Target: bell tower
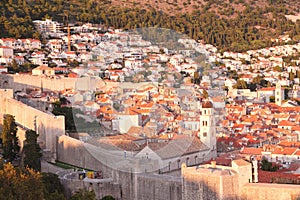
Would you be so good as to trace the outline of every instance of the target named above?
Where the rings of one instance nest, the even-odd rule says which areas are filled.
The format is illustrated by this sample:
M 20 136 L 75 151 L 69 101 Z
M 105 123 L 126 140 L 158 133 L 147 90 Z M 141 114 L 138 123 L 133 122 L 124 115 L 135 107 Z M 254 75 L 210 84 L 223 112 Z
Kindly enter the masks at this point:
M 216 130 L 215 123 L 214 108 L 212 102 L 208 100 L 204 100 L 206 101 L 202 102 L 200 112 L 201 110 L 200 119 L 200 130 L 198 134 L 198 136 L 203 143 L 208 147 L 210 148 L 214 155 L 216 155 Z
M 276 83 L 275 96 L 275 101 L 276 105 L 281 106 L 282 104 L 282 100 L 284 100 L 284 89 L 283 91 L 280 83 Z

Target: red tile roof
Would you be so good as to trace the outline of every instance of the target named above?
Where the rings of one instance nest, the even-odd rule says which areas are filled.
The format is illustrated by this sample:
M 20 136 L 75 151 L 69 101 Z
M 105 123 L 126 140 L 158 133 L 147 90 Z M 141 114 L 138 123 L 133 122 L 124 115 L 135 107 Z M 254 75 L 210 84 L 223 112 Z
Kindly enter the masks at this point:
M 272 153 L 273 154 L 290 155 L 294 154 L 297 150 L 299 148 L 294 148 L 284 147 L 286 148 L 282 147 L 278 147 L 280 148 L 276 148 Z
M 275 91 L 276 88 L 274 87 L 268 87 L 266 88 L 262 88 L 257 91 Z
M 272 182 L 272 178 L 282 178 L 295 180 L 299 180 L 299 176 L 287 173 L 279 172 L 272 172 L 268 171 L 258 170 L 258 181 L 261 183 L 270 183 Z
M 283 120 L 279 122 L 278 126 L 296 126 L 297 124 L 293 122 L 285 120 Z
M 261 152 L 264 150 L 261 148 L 248 148 L 246 147 L 241 150 L 241 154 L 256 155 L 261 155 Z

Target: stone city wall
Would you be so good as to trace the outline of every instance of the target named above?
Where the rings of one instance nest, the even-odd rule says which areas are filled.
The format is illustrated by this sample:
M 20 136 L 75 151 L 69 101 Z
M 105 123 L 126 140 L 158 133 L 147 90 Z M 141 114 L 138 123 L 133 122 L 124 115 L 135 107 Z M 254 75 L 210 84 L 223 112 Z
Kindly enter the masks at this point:
M 93 91 L 98 88 L 106 84 L 99 78 L 99 79 L 87 77 L 77 78 L 73 78 L 61 77 L 59 78 L 55 77 L 51 77 L 35 76 L 27 74 L 13 74 L 15 75 L 0 74 L 0 88 L 7 89 L 12 89 L 26 92 L 26 88 L 41 88 L 53 91 L 60 91 L 66 89 L 72 89 L 88 91 Z
M 96 183 L 85 181 L 87 180 L 82 180 L 78 179 L 79 174 L 77 173 L 73 173 L 75 174 L 66 175 L 65 177 L 61 177 L 60 180 L 64 187 L 65 193 L 68 199 L 70 197 L 81 189 L 91 190 L 95 191 L 96 197 L 98 199 L 100 199 L 104 197 L 109 195 L 114 197 L 114 198 L 118 200 L 121 199 L 121 189 L 119 184 L 118 183 L 114 183 L 112 179 L 98 179 Z
M 221 199 L 239 199 L 238 196 L 239 190 L 238 175 L 232 171 L 226 168 L 222 169 L 204 168 L 191 167 L 187 168 L 183 163 L 182 170 L 182 174 L 183 200 L 208 200 L 212 199 L 216 200 Z
M 68 163 L 80 167 L 102 172 L 104 178 L 112 178 L 114 187 L 118 188 L 114 190 L 108 190 L 113 197 L 122 199 L 123 200 L 135 200 L 146 199 L 144 200 L 152 199 L 173 200 L 182 199 L 181 194 L 181 179 L 165 175 L 161 175 L 150 173 L 139 173 L 135 172 L 136 169 L 130 167 L 130 165 L 122 167 L 114 166 L 115 168 L 105 165 L 105 158 L 101 159 L 92 154 L 88 149 L 92 148 L 91 145 L 65 135 L 58 138 L 58 155 L 57 159 L 62 162 Z M 70 190 L 75 190 L 79 187 L 83 187 L 82 183 L 78 183 L 73 181 L 70 186 Z M 104 191 L 95 186 L 94 190 L 97 192 L 97 196 L 101 195 L 97 191 Z M 138 171 L 144 171 L 139 168 L 143 168 L 142 164 L 138 163 L 137 164 Z
M 124 172 L 113 169 L 103 163 L 92 155 L 87 149 L 85 145 L 90 145 L 79 140 L 72 138 L 68 136 L 60 136 L 58 140 L 58 155 L 57 159 L 62 162 L 63 162 L 80 167 L 92 170 L 98 171 L 102 171 L 103 178 L 112 178 L 114 183 L 119 183 L 118 190 L 113 190 L 110 195 L 114 197 L 119 197 L 123 200 L 131 200 L 135 199 L 134 196 L 134 186 L 135 188 L 134 179 L 134 174 L 132 173 Z M 70 190 L 76 190 L 77 187 L 83 187 L 82 183 L 72 181 L 71 185 L 69 186 Z M 95 189 L 96 193 L 97 193 L 98 189 Z M 98 196 L 101 194 L 96 194 Z
M 17 124 L 23 128 L 27 130 L 28 129 L 36 130 L 39 135 L 38 141 L 42 149 L 47 150 L 51 152 L 54 159 L 56 155 L 56 145 L 57 137 L 65 134 L 64 126 L 65 128 L 64 116 L 55 116 L 50 113 L 46 113 L 26 105 L 19 101 L 12 99 L 12 94 L 13 94 L 12 90 L 5 89 L 0 91 L 0 113 L 3 117 L 4 114 L 9 114 L 14 116 Z
M 85 145 L 90 145 L 83 142 L 79 140 L 72 138 L 68 136 L 64 135 L 65 136 L 60 136 L 58 139 L 58 151 L 57 160 L 58 160 L 65 163 L 72 164 L 72 165 L 80 167 L 97 171 L 101 170 L 102 171 L 106 171 L 106 169 L 102 163 L 92 155 L 90 153 L 86 148 Z M 111 174 L 111 170 L 109 170 L 106 174 Z M 111 177 L 111 175 L 108 176 Z
M 174 177 L 166 175 L 152 174 L 139 174 L 141 175 L 137 175 L 137 199 L 142 200 L 147 200 L 151 199 L 156 200 L 181 200 L 182 198 L 182 189 L 181 178 L 179 177 Z
M 300 198 L 300 185 L 284 184 L 275 184 L 255 183 L 247 183 L 242 189 L 242 194 L 241 199 L 244 200 L 254 200 L 252 199 L 259 200 L 273 200 L 277 199 L 284 200 L 299 200 Z

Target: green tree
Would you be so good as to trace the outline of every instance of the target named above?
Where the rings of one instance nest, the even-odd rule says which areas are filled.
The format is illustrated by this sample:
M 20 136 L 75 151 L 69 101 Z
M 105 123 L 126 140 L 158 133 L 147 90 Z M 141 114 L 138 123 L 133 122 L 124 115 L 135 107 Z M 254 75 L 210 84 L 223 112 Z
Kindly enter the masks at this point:
M 249 71 L 250 72 L 252 73 L 254 71 L 252 67 L 253 66 L 250 66 Z
M 262 77 L 258 75 L 258 77 L 257 75 L 254 79 L 253 77 L 252 84 L 256 84 L 260 85 L 263 79 Z
M 209 96 L 207 91 L 204 89 L 203 90 L 203 97 L 204 99 L 208 99 Z
M 11 63 L 9 63 L 8 67 L 10 71 L 17 72 L 19 72 L 19 66 L 15 59 L 13 59 Z
M 71 107 L 61 107 L 61 101 L 60 101 L 53 103 L 53 105 L 54 107 L 52 113 L 55 115 L 64 115 L 65 117 L 65 129 L 70 132 L 76 132 L 76 128 L 74 120 L 73 111 Z
M 236 89 L 247 89 L 247 83 L 243 80 L 238 79 L 237 82 L 233 87 Z
M 23 169 L 19 168 L 14 168 L 11 163 L 6 163 L 0 171 L 0 184 L 1 182 L 0 191 L 0 200 L 19 200 L 23 199 L 30 200 L 39 200 L 43 199 L 43 185 L 40 178 L 40 173 L 28 168 Z
M 41 176 L 43 184 L 44 184 L 44 194 L 45 200 L 65 200 L 65 198 L 63 194 L 63 187 L 58 177 L 58 175 L 51 173 L 42 173 L 42 176 Z
M 275 171 L 279 168 L 277 166 L 273 166 L 272 162 L 270 162 L 265 158 L 264 157 L 261 161 L 261 165 L 260 166 L 262 170 L 267 171 Z
M 18 131 L 17 126 L 15 122 L 14 116 L 7 114 L 4 116 L 2 134 L 3 152 L 3 157 L 9 161 L 13 161 L 17 156 L 20 150 L 19 144 L 18 144 L 17 129 Z
M 101 200 L 115 200 L 115 198 L 109 195 L 108 196 L 104 196 Z
M 282 72 L 282 68 L 281 67 L 277 65 L 277 66 L 274 67 L 273 70 L 278 72 Z
M 293 72 L 289 72 L 289 79 L 290 81 L 294 81 L 295 74 Z
M 96 200 L 96 195 L 94 191 L 80 190 L 79 192 L 73 195 L 70 199 L 71 200 Z
M 24 149 L 24 165 L 37 171 L 40 171 L 41 169 L 41 164 L 40 160 L 42 156 L 41 149 L 38 143 L 37 142 L 38 135 L 35 131 L 31 130 L 27 130 L 25 134 Z

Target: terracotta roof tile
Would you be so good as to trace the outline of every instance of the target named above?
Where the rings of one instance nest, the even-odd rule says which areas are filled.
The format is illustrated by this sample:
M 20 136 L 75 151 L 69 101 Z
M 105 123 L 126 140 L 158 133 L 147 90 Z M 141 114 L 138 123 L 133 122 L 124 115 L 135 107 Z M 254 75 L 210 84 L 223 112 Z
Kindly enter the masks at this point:
M 261 155 L 261 152 L 264 150 L 261 148 L 250 148 L 246 147 L 241 150 L 241 154 L 256 155 Z

